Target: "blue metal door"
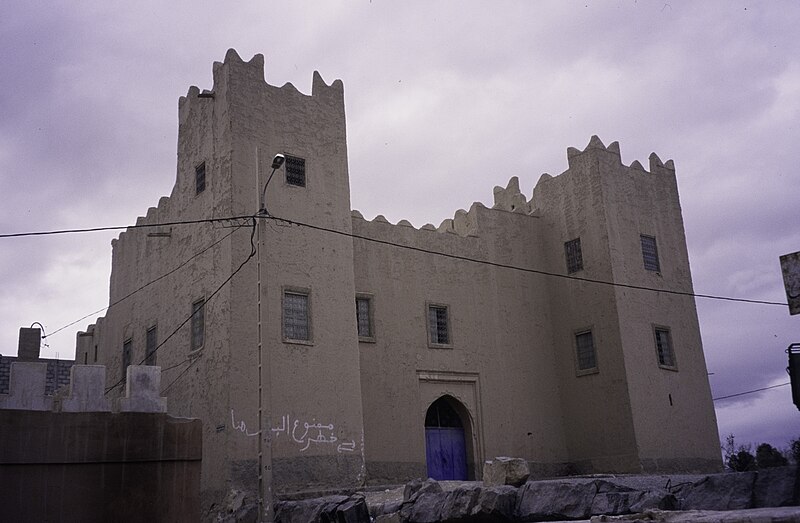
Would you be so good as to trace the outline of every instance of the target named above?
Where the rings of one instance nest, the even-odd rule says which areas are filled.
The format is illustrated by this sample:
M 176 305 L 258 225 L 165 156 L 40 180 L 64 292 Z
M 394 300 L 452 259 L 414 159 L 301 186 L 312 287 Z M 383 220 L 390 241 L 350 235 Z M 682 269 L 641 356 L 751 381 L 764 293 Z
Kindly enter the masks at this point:
M 467 480 L 466 452 L 464 432 L 463 428 L 439 427 L 426 427 L 426 453 L 428 477 L 438 480 Z

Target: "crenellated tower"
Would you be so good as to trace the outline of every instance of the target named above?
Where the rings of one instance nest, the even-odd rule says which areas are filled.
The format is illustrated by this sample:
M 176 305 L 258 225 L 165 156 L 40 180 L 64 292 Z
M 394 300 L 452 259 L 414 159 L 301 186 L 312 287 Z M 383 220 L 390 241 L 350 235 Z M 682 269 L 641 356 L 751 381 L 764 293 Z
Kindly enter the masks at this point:
M 108 365 L 110 396 L 124 391 L 124 366 L 145 360 L 161 367 L 171 415 L 202 418 L 204 427 L 203 492 L 209 503 L 221 502 L 231 489 L 257 494 L 260 451 L 264 468 L 270 466 L 275 493 L 355 486 L 364 483 L 363 428 L 356 330 L 352 315 L 354 294 L 351 239 L 261 218 L 254 235 L 250 219 L 128 230 L 114 240 L 109 312 L 78 338 L 82 359 Z M 287 157 L 286 165 L 276 171 L 267 191 L 266 205 L 271 215 L 349 233 L 351 226 L 343 86 L 339 80 L 328 86 L 315 71 L 311 95 L 302 94 L 291 83 L 278 88 L 264 82 L 264 56 L 256 55 L 247 63 L 230 49 L 223 62 L 213 64 L 213 88 L 202 91 L 193 85 L 179 101 L 177 176 L 172 192 L 136 222 L 140 225 L 257 214 L 262 190 L 272 171 L 270 164 L 276 153 Z M 307 316 L 304 331 L 287 332 L 283 327 L 287 313 Z M 150 355 L 153 339 L 159 350 Z
M 230 373 L 239 378 L 229 380 L 230 410 L 256 418 L 258 407 L 258 348 L 261 344 L 262 372 L 261 409 L 271 454 L 272 471 L 276 492 L 325 489 L 331 485 L 356 486 L 363 482 L 363 429 L 357 336 L 353 316 L 354 286 L 352 240 L 345 236 L 262 218 L 258 231 L 257 263 L 248 264 L 231 283 L 230 320 Z M 311 95 L 300 93 L 291 83 L 278 88 L 264 82 L 263 56 L 257 55 L 245 63 L 230 49 L 223 64 L 214 64 L 214 110 L 226 115 L 230 127 L 224 130 L 220 145 L 228 147 L 230 172 L 221 206 L 234 215 L 256 213 L 262 189 L 273 172 L 270 166 L 274 155 L 283 154 L 287 162 L 275 172 L 266 192 L 265 206 L 272 216 L 349 233 L 351 224 L 343 86 L 339 79 L 328 86 L 315 71 Z M 231 458 L 232 466 L 241 466 L 253 472 L 253 445 L 242 440 Z M 234 266 L 251 253 L 250 237 L 239 236 L 231 255 Z M 189 167 L 201 159 L 191 159 Z
M 579 469 L 628 472 L 637 471 L 713 470 L 718 464 L 718 438 L 697 317 L 673 160 L 663 163 L 654 152 L 650 157 L 650 172 L 637 161 L 623 165 L 617 141 L 607 147 L 594 135 L 583 152 L 571 147 L 567 152 L 569 169 L 555 178 L 544 174 L 534 190 L 532 203 L 548 226 L 551 268 L 566 272 L 575 279 L 551 279 L 550 284 L 554 323 L 554 346 L 560 355 L 560 371 L 570 454 Z M 590 363 L 578 361 L 584 343 L 592 341 L 597 359 Z M 607 284 L 580 280 L 598 280 Z

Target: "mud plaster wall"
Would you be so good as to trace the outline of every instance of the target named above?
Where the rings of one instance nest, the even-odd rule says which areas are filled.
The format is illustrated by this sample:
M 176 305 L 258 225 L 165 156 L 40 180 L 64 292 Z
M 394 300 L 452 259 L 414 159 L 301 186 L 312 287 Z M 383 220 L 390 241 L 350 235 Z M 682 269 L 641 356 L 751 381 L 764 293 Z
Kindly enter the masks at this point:
M 371 238 L 459 256 L 565 275 L 564 242 L 581 237 L 584 265 L 581 277 L 691 289 L 674 172 L 651 159 L 651 171 L 620 164 L 618 147 L 593 139 L 584 151 L 568 150 L 569 170 L 554 178 L 544 174 L 529 202 L 512 178 L 507 188 L 496 188 L 494 209 L 477 204 L 437 226 L 412 227 L 407 221 L 392 225 L 380 216 L 369 222 L 350 209 L 343 85 L 337 81 L 328 86 L 315 72 L 311 95 L 302 94 L 290 84 L 278 88 L 264 83 L 263 56 L 244 62 L 231 50 L 223 63 L 214 63 L 214 89 L 204 94 L 194 86 L 180 102 L 177 182 L 172 194 L 140 219 L 144 223 L 255 213 L 274 153 L 306 158 L 307 187 L 289 186 L 281 169 L 267 192 L 267 208 L 275 216 L 343 232 L 338 235 L 279 220 L 261 220 L 253 241 L 261 246 L 252 260 L 206 305 L 206 342 L 200 351 L 190 352 L 188 323 L 158 353 L 170 414 L 202 418 L 205 439 L 202 484 L 206 504 L 219 502 L 230 488 L 256 490 L 260 427 L 278 493 L 401 481 L 425 474 L 424 412 L 437 395 L 453 394 L 470 414 L 472 474 L 479 478 L 481 460 L 500 455 L 520 456 L 550 472 L 567 462 L 585 472 L 626 472 L 705 461 L 707 468 L 719 463 L 713 413 L 692 300 L 638 296 L 606 286 L 433 255 L 371 242 Z M 192 301 L 208 296 L 252 253 L 251 230 L 246 222 L 128 230 L 113 242 L 112 303 L 208 248 L 189 264 L 121 302 L 79 336 L 78 348 L 92 361 L 94 344 L 112 386 L 121 376 L 122 342 L 133 339 L 133 363 L 144 358 L 145 329 L 157 324 L 159 343 L 189 315 Z M 310 294 L 312 339 L 308 343 L 286 342 L 281 329 L 282 295 L 288 288 Z M 426 313 L 430 302 L 449 307 L 452 339 L 448 347 L 429 346 Z M 679 366 L 678 373 L 657 367 L 651 324 L 670 326 Z M 576 373 L 574 334 L 591 327 L 599 360 L 597 373 Z M 640 233 L 658 237 L 664 283 L 650 283 L 641 266 Z M 356 292 L 373 296 L 375 337 L 371 342 L 358 340 L 353 303 Z M 664 394 L 679 388 L 696 397 L 692 404 L 673 393 L 674 412 L 702 428 L 690 438 L 694 447 L 676 443 L 689 435 L 690 422 L 660 423 Z M 195 194 L 195 166 L 206 161 L 206 191 Z M 259 425 L 259 340 L 262 346 L 262 421 Z

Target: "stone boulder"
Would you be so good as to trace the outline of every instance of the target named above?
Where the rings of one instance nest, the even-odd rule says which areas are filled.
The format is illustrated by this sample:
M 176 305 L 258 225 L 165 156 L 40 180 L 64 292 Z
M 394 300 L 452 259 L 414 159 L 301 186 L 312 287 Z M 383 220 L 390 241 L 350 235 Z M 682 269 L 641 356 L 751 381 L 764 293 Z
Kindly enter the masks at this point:
M 405 486 L 403 500 L 393 498 L 370 506 L 375 523 L 502 523 L 517 521 L 585 520 L 589 518 L 603 520 L 636 518 L 642 515 L 665 514 L 677 510 L 717 511 L 746 510 L 755 507 L 775 507 L 796 505 L 797 469 L 792 466 L 755 472 L 716 474 L 703 477 L 698 481 L 660 488 L 664 477 L 587 477 L 528 482 L 521 487 L 506 485 L 488 487 L 479 483 L 462 483 L 452 491 L 444 491 L 441 484 L 433 479 L 411 481 Z M 367 523 L 371 519 L 363 494 L 349 497 L 333 496 L 311 500 L 278 502 L 276 521 L 287 523 Z M 231 505 L 236 513 L 248 504 L 241 495 L 231 497 Z M 249 521 L 250 514 L 242 511 L 243 518 L 234 521 Z
M 408 502 L 404 502 L 399 512 L 400 517 L 402 521 L 412 523 L 436 523 L 442 520 L 441 516 L 443 507 L 447 496 L 443 491 L 438 492 L 419 492 Z
M 503 486 L 486 488 L 476 484 L 457 487 L 453 490 L 445 492 L 438 483 L 432 480 L 423 481 L 416 480 L 407 485 L 406 492 L 407 499 L 398 507 L 392 502 L 386 502 L 374 508 L 373 515 L 375 523 L 432 523 L 436 522 L 461 523 L 500 523 L 514 520 L 517 494 L 517 488 L 510 486 Z
M 597 492 L 597 487 L 592 480 L 568 480 L 566 481 L 544 481 L 527 483 L 519 490 L 516 511 L 516 517 L 521 521 L 537 521 L 579 519 L 587 519 L 591 514 L 593 501 Z
M 275 521 L 281 523 L 370 523 L 370 516 L 365 499 L 362 495 L 344 496 L 337 495 L 299 501 L 282 501 L 277 504 L 275 516 Z
M 454 490 L 446 493 L 444 501 L 441 508 L 440 515 L 442 521 L 463 521 L 471 518 L 473 511 L 478 505 L 481 492 L 481 487 L 477 485 L 472 485 L 465 487 L 458 487 Z
M 443 491 L 441 485 L 435 480 L 431 478 L 425 479 L 417 478 L 406 484 L 404 488 L 403 499 L 404 502 L 411 501 L 415 495 L 423 493 L 438 493 Z
M 672 494 L 668 492 L 659 490 L 648 490 L 642 492 L 642 496 L 630 505 L 630 513 L 638 513 L 655 510 L 668 511 L 677 510 L 679 504 L 677 498 Z
M 402 505 L 403 501 L 401 500 L 388 500 L 383 502 L 374 504 L 372 505 L 368 505 L 369 513 L 372 518 L 376 518 L 382 515 L 394 513 L 399 511 Z
M 508 485 L 493 487 L 484 487 L 480 492 L 477 503 L 472 510 L 472 515 L 476 518 L 475 521 L 485 522 L 504 521 L 512 520 L 514 516 L 516 505 L 518 488 Z
M 605 480 L 586 479 L 579 479 L 532 482 L 519 489 L 516 516 L 520 521 L 543 521 L 557 519 L 585 519 L 591 516 L 617 516 L 655 510 L 674 510 L 678 504 L 676 497 L 665 490 L 640 489 Z
M 649 510 L 673 510 L 677 505 L 677 501 L 674 495 L 664 490 L 640 490 L 621 484 L 604 480 L 596 480 L 594 483 L 597 490 L 590 509 L 592 515 L 622 515 L 643 512 Z
M 800 485 L 800 467 L 792 466 L 762 469 L 758 471 L 754 486 L 753 503 L 754 508 L 791 506 L 800 504 L 800 499 L 796 499 L 796 490 Z
M 728 473 L 709 475 L 696 482 L 681 487 L 675 493 L 680 503 L 680 510 L 711 510 L 720 511 L 753 508 L 754 489 L 757 472 L 742 472 L 740 473 Z
M 442 506 L 446 498 L 446 494 L 439 483 L 435 480 L 429 478 L 424 480 L 420 479 L 413 480 L 405 485 L 403 497 L 403 502 L 398 511 L 401 520 L 409 522 L 432 523 L 439 521 Z
M 380 515 L 374 518 L 373 523 L 405 523 L 401 518 L 399 512 L 392 512 L 394 513 L 384 514 Z
M 518 487 L 524 484 L 530 476 L 530 472 L 528 464 L 526 460 L 520 458 L 502 457 L 497 457 L 492 460 L 488 460 L 484 463 L 483 472 L 483 483 L 487 486 L 514 485 Z

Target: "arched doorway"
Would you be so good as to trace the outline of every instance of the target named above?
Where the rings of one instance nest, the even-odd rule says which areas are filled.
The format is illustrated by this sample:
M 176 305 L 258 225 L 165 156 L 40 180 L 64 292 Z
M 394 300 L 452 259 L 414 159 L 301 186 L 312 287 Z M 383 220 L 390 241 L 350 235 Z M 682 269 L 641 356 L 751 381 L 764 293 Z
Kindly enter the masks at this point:
M 455 399 L 448 396 L 442 396 L 431 404 L 427 411 L 425 422 L 427 471 L 429 477 L 438 480 L 466 480 L 468 475 L 465 430 L 465 424 L 455 407 L 462 407 Z

